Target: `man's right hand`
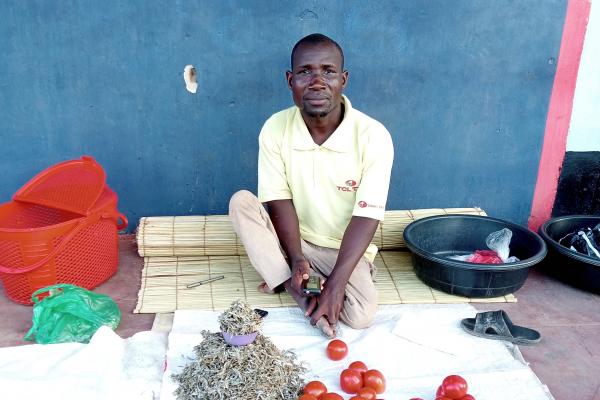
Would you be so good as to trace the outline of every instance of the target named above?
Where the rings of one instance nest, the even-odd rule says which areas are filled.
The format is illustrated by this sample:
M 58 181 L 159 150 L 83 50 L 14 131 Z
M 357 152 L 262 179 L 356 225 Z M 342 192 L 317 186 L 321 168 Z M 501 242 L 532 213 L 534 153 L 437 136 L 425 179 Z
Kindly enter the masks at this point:
M 310 275 L 310 265 L 307 260 L 303 258 L 300 258 L 292 261 L 291 265 L 292 269 L 291 283 L 292 289 L 293 289 L 302 295 L 304 295 L 302 288 L 303 282 L 309 279 Z

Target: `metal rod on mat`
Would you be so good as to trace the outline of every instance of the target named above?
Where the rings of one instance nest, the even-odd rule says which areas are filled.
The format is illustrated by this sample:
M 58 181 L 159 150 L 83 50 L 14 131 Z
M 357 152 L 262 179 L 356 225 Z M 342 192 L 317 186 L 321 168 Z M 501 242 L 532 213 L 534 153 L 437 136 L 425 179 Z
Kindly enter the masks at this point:
M 205 284 L 220 280 L 226 278 L 223 276 L 219 276 L 215 277 L 193 283 L 186 286 L 187 289 L 192 288 Z

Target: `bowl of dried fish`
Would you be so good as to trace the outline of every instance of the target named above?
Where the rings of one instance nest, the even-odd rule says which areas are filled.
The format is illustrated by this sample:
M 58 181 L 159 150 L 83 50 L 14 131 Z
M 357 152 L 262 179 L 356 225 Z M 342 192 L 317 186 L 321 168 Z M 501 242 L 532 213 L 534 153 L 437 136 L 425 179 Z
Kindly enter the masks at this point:
M 297 358 L 293 350 L 279 350 L 271 340 L 260 332 L 261 316 L 244 301 L 235 301 L 219 318 L 221 332 L 202 331 L 202 340 L 194 349 L 195 355 L 179 374 L 172 375 L 172 379 L 179 385 L 175 393 L 178 400 L 213 400 L 217 399 L 254 400 L 294 400 L 298 398 L 304 386 L 304 377 L 307 369 Z M 248 336 L 257 334 L 253 343 L 245 346 L 231 345 L 225 339 L 227 333 L 234 336 Z
M 256 332 L 244 335 L 236 335 L 228 333 L 229 332 L 221 331 L 222 335 L 224 339 L 229 345 L 236 346 L 245 346 L 250 344 L 254 342 L 259 332 Z
M 224 313 L 220 315 L 219 320 L 222 336 L 227 343 L 234 346 L 244 346 L 254 342 L 258 334 L 262 321 L 261 317 L 256 311 L 251 308 L 249 304 L 243 301 L 236 301 Z

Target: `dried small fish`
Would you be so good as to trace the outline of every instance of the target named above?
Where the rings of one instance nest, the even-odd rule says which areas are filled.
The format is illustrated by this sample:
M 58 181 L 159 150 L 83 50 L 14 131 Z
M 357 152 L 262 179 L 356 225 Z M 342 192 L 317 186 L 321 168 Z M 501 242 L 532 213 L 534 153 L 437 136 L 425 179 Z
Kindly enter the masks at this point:
M 245 335 L 259 331 L 262 320 L 258 314 L 247 302 L 241 300 L 237 300 L 230 305 L 229 309 L 222 313 L 219 318 L 220 326 L 222 331 L 227 332 L 233 335 Z
M 279 350 L 269 338 L 259 333 L 253 344 L 238 347 L 227 344 L 220 333 L 202 331 L 203 341 L 193 348 L 197 358 L 187 365 L 181 373 L 171 377 L 180 384 L 175 393 L 179 400 L 296 400 L 304 384 L 303 375 L 307 370 L 297 359 L 293 352 Z M 222 329 L 232 334 L 248 334 L 259 330 L 261 319 L 247 303 L 240 301 L 234 303 L 219 318 Z

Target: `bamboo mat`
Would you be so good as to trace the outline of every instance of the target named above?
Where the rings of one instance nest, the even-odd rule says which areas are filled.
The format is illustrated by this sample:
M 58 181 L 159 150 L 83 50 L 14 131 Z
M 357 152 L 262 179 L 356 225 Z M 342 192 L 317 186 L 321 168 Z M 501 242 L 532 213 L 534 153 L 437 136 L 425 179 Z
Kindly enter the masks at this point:
M 274 307 L 297 306 L 290 295 L 286 293 L 271 295 L 259 293 L 256 287 L 263 281 L 251 265 L 247 256 L 192 256 L 188 257 L 145 257 L 141 285 L 134 313 L 156 313 L 171 312 L 178 309 L 223 310 L 234 300 L 244 299 L 255 307 Z M 444 303 L 472 303 L 517 302 L 513 294 L 496 298 L 472 299 L 448 294 L 431 288 L 420 281 L 416 276 L 413 270 L 410 252 L 404 251 L 383 251 L 376 256 L 375 263 L 378 269 L 376 284 L 379 294 L 379 304 Z M 187 284 L 223 274 L 225 279 L 190 289 L 185 288 Z
M 227 215 L 213 215 L 211 216 L 181 216 L 147 217 L 141 218 L 136 235 L 139 255 L 143 257 L 166 256 L 191 256 L 246 255 L 245 251 L 234 230 Z M 405 247 L 403 232 L 406 226 L 416 220 L 430 216 L 452 214 L 486 215 L 481 208 L 443 208 L 438 209 L 394 210 L 386 211 L 384 221 L 380 223 L 372 242 L 381 250 L 391 250 Z

